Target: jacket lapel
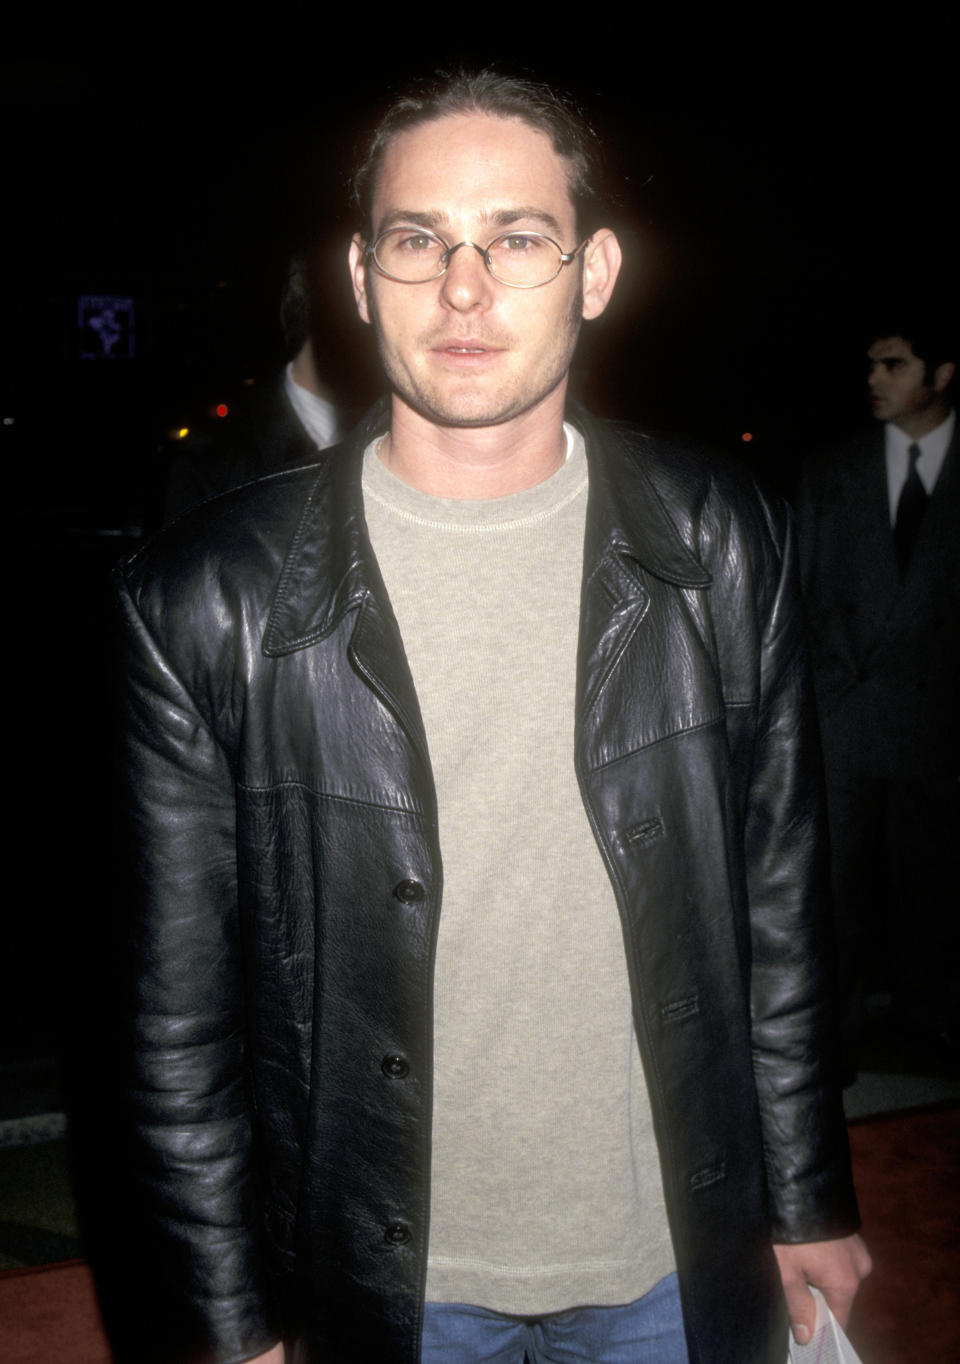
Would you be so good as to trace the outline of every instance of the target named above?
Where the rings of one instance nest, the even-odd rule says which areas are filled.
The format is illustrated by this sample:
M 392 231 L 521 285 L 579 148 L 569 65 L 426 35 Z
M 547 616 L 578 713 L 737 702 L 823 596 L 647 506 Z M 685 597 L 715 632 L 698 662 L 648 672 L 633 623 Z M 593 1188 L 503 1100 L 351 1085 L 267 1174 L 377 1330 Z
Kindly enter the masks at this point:
M 870 499 L 863 520 L 865 542 L 863 549 L 865 563 L 875 569 L 873 596 L 863 593 L 863 601 L 873 601 L 872 628 L 867 647 L 859 655 L 860 666 L 866 668 L 886 646 L 891 634 L 898 635 L 904 621 L 924 612 L 931 584 L 944 581 L 951 563 L 956 563 L 960 517 L 960 434 L 959 430 L 954 435 L 928 506 L 906 574 L 901 581 L 896 565 L 893 536 L 891 531 L 882 434 L 879 441 L 879 453 L 868 476 L 864 475 L 862 483 Z M 867 585 L 871 581 L 865 574 L 860 580 Z
M 387 706 L 427 762 L 427 745 L 419 705 L 397 625 L 369 539 L 363 514 L 362 483 L 362 455 L 367 444 L 386 429 L 387 405 L 378 403 L 348 443 L 323 452 L 320 472 L 306 503 L 277 586 L 262 645 L 265 656 L 277 657 L 320 644 L 350 612 L 356 616 L 348 648 L 352 666 Z
M 586 439 L 590 474 L 578 658 L 577 701 L 578 734 L 589 718 L 594 721 L 605 690 L 629 644 L 648 615 L 652 591 L 710 587 L 711 577 L 682 539 L 640 457 L 613 428 L 603 428 L 579 409 L 573 414 Z
M 925 512 L 914 549 L 903 584 L 904 596 L 913 596 L 931 576 L 942 572 L 942 567 L 956 552 L 960 523 L 960 423 L 958 423 Z
M 321 466 L 285 559 L 263 639 L 263 652 L 272 658 L 315 646 L 331 634 L 349 612 L 356 615 L 349 646 L 352 665 L 393 714 L 426 761 L 427 747 L 420 710 L 397 624 L 367 535 L 362 506 L 362 453 L 368 442 L 386 429 L 387 409 L 385 403 L 374 409 L 348 444 L 323 452 Z M 595 709 L 622 655 L 647 614 L 652 590 L 710 587 L 711 577 L 682 539 L 638 453 L 612 428 L 600 425 L 578 408 L 571 415 L 585 435 L 590 473 L 578 655 L 577 704 L 578 723 Z
M 861 554 L 873 585 L 873 594 L 882 617 L 898 590 L 898 571 L 890 515 L 883 427 L 871 435 L 870 447 L 860 455 L 852 471 L 854 478 L 851 493 L 854 503 L 851 523 L 858 528 L 850 553 Z M 862 500 L 863 506 L 855 505 Z

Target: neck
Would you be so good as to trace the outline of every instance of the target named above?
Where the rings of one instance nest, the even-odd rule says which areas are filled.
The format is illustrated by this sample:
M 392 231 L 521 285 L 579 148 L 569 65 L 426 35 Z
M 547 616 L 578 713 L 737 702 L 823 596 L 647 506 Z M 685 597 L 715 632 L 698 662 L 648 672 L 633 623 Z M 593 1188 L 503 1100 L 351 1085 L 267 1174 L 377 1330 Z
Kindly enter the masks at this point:
M 566 443 L 563 427 L 565 384 L 560 385 L 534 409 L 504 422 L 489 426 L 463 427 L 436 425 L 394 395 L 390 431 L 382 440 L 377 454 L 385 465 L 399 479 L 430 495 L 461 500 L 485 500 L 506 496 L 539 484 L 551 476 L 564 462 Z
M 921 412 L 911 414 L 895 423 L 903 432 L 914 440 L 919 440 L 942 424 L 949 415 L 950 407 L 947 402 L 935 404 Z
M 328 387 L 321 379 L 318 372 L 312 343 L 309 339 L 291 361 L 291 376 L 298 386 L 316 397 L 329 401 L 331 397 Z

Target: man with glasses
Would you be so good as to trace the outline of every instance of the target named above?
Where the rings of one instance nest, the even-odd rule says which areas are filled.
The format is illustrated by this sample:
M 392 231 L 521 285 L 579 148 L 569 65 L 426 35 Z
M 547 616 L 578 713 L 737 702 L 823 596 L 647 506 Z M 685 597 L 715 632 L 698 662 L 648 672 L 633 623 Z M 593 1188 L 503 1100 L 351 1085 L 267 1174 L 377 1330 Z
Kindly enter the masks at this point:
M 441 78 L 392 103 L 354 180 L 360 221 L 348 255 L 359 316 L 373 326 L 391 392 L 351 440 L 304 469 L 229 494 L 179 523 L 124 568 L 132 822 L 136 846 L 134 1111 L 139 1123 L 139 1194 L 170 1302 L 162 1318 L 181 1360 L 442 1361 L 783 1364 L 789 1320 L 803 1337 L 814 1323 L 813 1282 L 843 1318 L 869 1261 L 858 1237 L 841 1108 L 824 1054 L 829 1040 L 817 794 L 785 514 L 741 478 L 684 447 L 598 422 L 567 400 L 568 373 L 582 323 L 607 308 L 622 258 L 596 190 L 592 133 L 569 104 L 547 88 L 486 73 Z

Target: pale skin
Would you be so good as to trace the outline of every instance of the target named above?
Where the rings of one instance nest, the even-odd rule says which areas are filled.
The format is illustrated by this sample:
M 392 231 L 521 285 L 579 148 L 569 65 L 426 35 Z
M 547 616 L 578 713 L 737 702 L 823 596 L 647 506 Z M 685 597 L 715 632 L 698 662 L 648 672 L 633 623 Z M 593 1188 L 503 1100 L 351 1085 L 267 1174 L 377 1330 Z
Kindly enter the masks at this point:
M 416 286 L 390 280 L 368 265 L 359 236 L 350 246 L 350 270 L 360 317 L 376 326 L 380 351 L 392 388 L 391 431 L 380 447 L 381 459 L 399 478 L 433 495 L 467 499 L 497 498 L 541 482 L 560 466 L 565 448 L 562 424 L 569 369 L 581 320 L 598 317 L 608 304 L 620 268 L 621 252 L 614 233 L 604 228 L 591 236 L 576 259 L 548 284 L 529 290 L 512 288 L 491 278 L 478 251 L 465 247 L 453 253 L 445 275 Z M 569 252 L 580 244 L 565 164 L 545 135 L 519 120 L 464 113 L 443 118 L 398 135 L 388 148 L 375 189 L 372 212 L 375 235 L 388 227 L 410 224 L 429 227 L 450 246 L 467 240 L 483 247 L 506 228 L 543 232 Z
M 398 477 L 430 495 L 466 499 L 498 498 L 535 485 L 553 474 L 564 458 L 563 416 L 569 369 L 581 321 L 598 317 L 608 305 L 622 263 L 619 242 L 609 229 L 594 232 L 577 260 L 544 287 L 521 291 L 493 280 L 478 252 L 465 247 L 453 253 L 444 276 L 415 286 L 387 279 L 368 264 L 359 235 L 350 244 L 349 263 L 359 315 L 376 327 L 380 352 L 392 386 L 390 431 L 379 447 L 380 458 Z M 567 252 L 579 245 L 566 165 L 545 135 L 519 120 L 458 113 L 399 134 L 389 146 L 376 184 L 372 215 L 375 233 L 397 225 L 428 227 L 451 246 L 466 240 L 482 247 L 506 228 L 546 233 Z M 801 1343 L 810 1337 L 817 1310 L 807 1284 L 818 1285 L 841 1324 L 846 1323 L 859 1282 L 870 1270 L 870 1258 L 859 1236 L 808 1244 L 774 1246 L 794 1333 Z M 280 1345 L 249 1364 L 284 1364 Z

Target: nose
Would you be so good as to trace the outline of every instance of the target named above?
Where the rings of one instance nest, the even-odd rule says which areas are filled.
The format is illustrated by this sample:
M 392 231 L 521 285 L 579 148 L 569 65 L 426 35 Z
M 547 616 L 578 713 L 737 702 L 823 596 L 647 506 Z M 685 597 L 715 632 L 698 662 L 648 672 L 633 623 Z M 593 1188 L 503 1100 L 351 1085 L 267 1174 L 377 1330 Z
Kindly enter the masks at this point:
M 871 364 L 868 371 L 867 382 L 868 388 L 871 393 L 877 393 L 882 385 L 882 369 L 880 365 L 875 364 Z
M 441 279 L 441 300 L 449 307 L 457 311 L 467 311 L 476 307 L 487 307 L 492 299 L 493 281 L 486 267 L 483 250 L 473 242 L 463 241 L 449 249 L 447 268 Z M 466 251 L 460 248 L 473 248 Z

